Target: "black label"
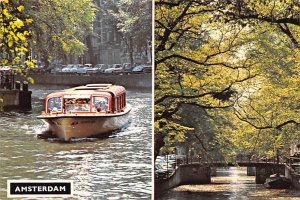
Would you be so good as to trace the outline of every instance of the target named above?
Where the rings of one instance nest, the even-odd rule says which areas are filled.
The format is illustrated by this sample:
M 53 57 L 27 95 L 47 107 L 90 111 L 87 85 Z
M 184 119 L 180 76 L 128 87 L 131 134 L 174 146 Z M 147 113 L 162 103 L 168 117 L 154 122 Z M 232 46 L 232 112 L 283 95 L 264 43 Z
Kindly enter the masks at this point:
M 55 182 L 47 183 L 40 181 L 42 182 L 31 182 L 33 183 L 27 182 L 10 182 L 10 194 L 13 195 L 51 195 L 55 194 L 64 195 L 70 195 L 71 193 L 71 183 L 69 182 Z

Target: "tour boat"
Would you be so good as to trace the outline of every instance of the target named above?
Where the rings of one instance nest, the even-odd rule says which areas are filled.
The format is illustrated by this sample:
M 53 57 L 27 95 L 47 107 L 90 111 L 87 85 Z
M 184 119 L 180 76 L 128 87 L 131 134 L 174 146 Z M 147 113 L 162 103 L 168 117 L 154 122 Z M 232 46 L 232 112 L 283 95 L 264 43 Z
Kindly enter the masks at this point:
M 88 85 L 76 87 L 52 93 L 46 96 L 45 101 L 45 110 L 37 117 L 42 120 L 49 126 L 47 132 L 59 138 L 63 138 L 66 142 L 73 138 L 83 138 L 93 136 L 98 136 L 106 133 L 110 133 L 123 127 L 128 122 L 129 114 L 131 107 L 130 105 L 126 103 L 126 91 L 124 87 L 110 84 L 88 84 Z

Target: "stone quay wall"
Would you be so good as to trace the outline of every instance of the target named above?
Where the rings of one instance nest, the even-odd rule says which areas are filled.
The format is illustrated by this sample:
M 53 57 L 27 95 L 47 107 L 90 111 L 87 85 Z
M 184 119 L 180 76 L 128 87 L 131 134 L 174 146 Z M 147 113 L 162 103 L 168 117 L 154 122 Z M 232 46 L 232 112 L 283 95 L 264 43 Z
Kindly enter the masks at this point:
M 285 177 L 289 178 L 290 179 L 292 183 L 292 187 L 298 190 L 300 190 L 300 173 L 295 172 L 295 170 L 293 170 L 290 166 L 286 165 L 285 168 Z
M 14 90 L 16 89 L 12 90 L 2 89 L 0 91 L 0 99 L 1 99 L 4 101 L 0 103 L 0 106 L 4 107 L 9 106 L 18 106 L 19 104 L 19 95 L 20 91 L 18 90 Z
M 10 90 L 6 89 L 1 89 L 0 92 L 0 99 L 2 99 L 2 101 L 0 103 L 0 107 L 5 109 L 7 108 L 11 108 L 30 109 L 31 107 L 31 91 L 23 91 L 15 89 Z
M 176 187 L 180 185 L 191 184 L 207 184 L 211 183 L 211 171 L 209 166 L 205 166 L 198 164 L 191 164 L 187 165 L 181 165 L 177 168 L 172 176 L 167 179 L 155 181 L 155 194 L 159 194 L 172 188 Z
M 152 88 L 152 73 L 136 74 L 127 74 L 129 75 L 123 74 L 64 74 L 60 73 L 54 74 L 46 73 L 44 74 L 28 74 L 29 77 L 33 78 L 35 84 L 48 85 L 61 85 L 76 86 L 88 84 L 105 83 L 109 83 L 123 86 L 126 88 L 131 88 L 135 89 L 135 88 L 139 89 L 148 88 Z M 22 81 L 26 81 L 26 77 L 18 76 L 17 75 L 16 80 Z
M 265 164 L 257 165 L 256 168 L 256 175 L 255 180 L 256 184 L 264 184 L 267 178 L 271 175 L 277 173 L 278 167 L 279 169 L 279 173 L 281 174 L 285 174 L 285 165 L 281 164 L 277 165 L 271 163 L 267 163 Z

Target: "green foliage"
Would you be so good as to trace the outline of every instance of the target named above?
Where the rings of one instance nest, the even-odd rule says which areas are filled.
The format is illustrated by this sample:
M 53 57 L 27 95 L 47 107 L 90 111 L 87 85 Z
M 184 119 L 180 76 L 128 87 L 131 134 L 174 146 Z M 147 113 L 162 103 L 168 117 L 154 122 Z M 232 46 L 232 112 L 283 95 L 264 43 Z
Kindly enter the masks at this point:
M 27 13 L 33 21 L 30 29 L 32 33 L 31 42 L 31 47 L 37 52 L 42 54 L 42 58 L 47 66 L 54 59 L 59 59 L 66 61 L 67 55 L 73 55 L 78 56 L 83 54 L 86 49 L 86 47 L 84 43 L 85 39 L 92 31 L 96 8 L 91 0 L 83 0 L 79 1 L 67 0 L 45 0 L 41 1 L 28 1 L 24 2 L 24 5 L 27 9 Z
M 290 1 L 285 4 L 280 1 L 256 1 L 252 2 L 236 1 L 203 1 L 199 2 L 191 1 L 164 1 L 156 0 L 156 26 L 155 35 L 156 39 L 155 92 L 155 120 L 156 125 L 155 134 L 156 138 L 170 137 L 168 132 L 170 128 L 165 124 L 172 124 L 174 130 L 180 129 L 180 135 L 189 133 L 188 127 L 195 127 L 195 125 L 183 123 L 185 120 L 178 120 L 174 117 L 183 105 L 196 106 L 206 110 L 206 115 L 212 117 L 215 121 L 205 130 L 214 130 L 214 143 L 220 146 L 226 159 L 234 155 L 240 154 L 261 157 L 273 156 L 276 148 L 283 148 L 282 152 L 287 152 L 289 146 L 300 137 L 298 128 L 299 90 L 299 63 L 298 36 L 299 16 L 295 14 L 299 6 L 296 2 Z M 177 142 L 166 140 L 162 143 L 157 139 L 155 149 L 157 155 L 161 146 L 174 146 Z M 191 119 L 188 113 L 185 118 Z M 203 138 L 208 136 L 199 134 Z
M 151 39 L 152 25 L 151 27 L 152 20 L 152 2 L 149 0 L 121 0 L 109 3 L 110 6 L 101 7 L 101 11 L 106 12 L 111 22 L 115 27 L 122 39 L 125 43 L 128 49 L 129 55 L 129 59 L 133 65 L 133 51 L 135 50 L 139 52 L 142 50 L 147 51 L 149 41 L 153 40 Z
M 0 46 L 3 53 L 1 55 L 1 64 L 13 66 L 24 64 L 26 68 L 32 68 L 35 66 L 29 54 L 29 48 L 40 54 L 47 67 L 54 58 L 59 59 L 66 60 L 67 55 L 73 55 L 78 56 L 83 54 L 86 49 L 84 42 L 87 35 L 92 32 L 92 27 L 96 9 L 92 1 L 88 0 L 75 1 L 71 0 L 58 0 L 30 1 L 6 0 L 0 2 L 1 6 L 0 25 L 1 23 L 0 36 Z M 23 67 L 20 71 L 26 71 Z M 24 61 L 24 57 L 26 57 L 25 63 Z

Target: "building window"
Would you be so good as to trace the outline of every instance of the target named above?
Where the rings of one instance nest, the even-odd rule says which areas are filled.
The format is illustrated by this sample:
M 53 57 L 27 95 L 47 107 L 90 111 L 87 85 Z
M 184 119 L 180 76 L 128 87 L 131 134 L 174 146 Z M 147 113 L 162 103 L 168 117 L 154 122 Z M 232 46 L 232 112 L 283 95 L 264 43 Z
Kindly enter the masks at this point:
M 101 37 L 101 43 L 106 43 L 107 39 L 106 41 L 107 37 L 107 33 L 103 31 L 102 30 Z

